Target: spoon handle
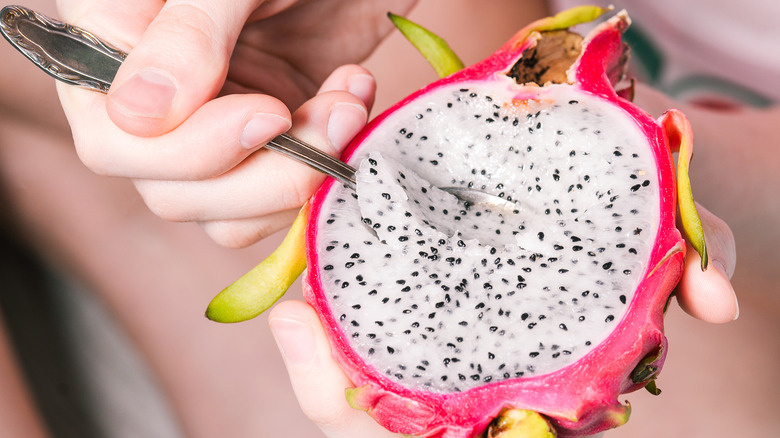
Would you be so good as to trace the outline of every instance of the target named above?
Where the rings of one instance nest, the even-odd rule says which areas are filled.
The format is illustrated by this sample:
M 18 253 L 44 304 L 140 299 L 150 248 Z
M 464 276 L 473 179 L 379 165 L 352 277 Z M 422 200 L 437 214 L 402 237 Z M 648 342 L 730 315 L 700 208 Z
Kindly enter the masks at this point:
M 354 190 L 356 185 L 355 178 L 356 169 L 349 165 L 296 138 L 286 134 L 281 134 L 270 141 L 265 147 L 297 160 L 319 171 L 335 178 L 347 185 Z
M 101 92 L 107 93 L 119 68 L 128 54 L 112 47 L 90 32 L 75 26 L 52 19 L 25 7 L 13 5 L 4 7 L 0 12 L 0 31 L 8 42 L 44 71 L 56 79 L 66 83 Z M 335 178 L 354 189 L 355 185 L 355 169 L 312 146 L 287 134 L 282 134 L 269 142 L 266 147 L 303 163 L 317 170 Z
M 0 31 L 8 42 L 44 71 L 58 80 L 74 85 L 106 93 L 120 66 L 127 54 L 110 46 L 88 31 L 50 18 L 24 7 L 23 6 L 5 6 L 0 12 Z

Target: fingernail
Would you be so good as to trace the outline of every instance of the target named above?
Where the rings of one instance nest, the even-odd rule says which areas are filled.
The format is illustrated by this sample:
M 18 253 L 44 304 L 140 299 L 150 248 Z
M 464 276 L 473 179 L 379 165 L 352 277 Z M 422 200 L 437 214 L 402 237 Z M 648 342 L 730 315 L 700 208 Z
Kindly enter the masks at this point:
M 366 109 L 362 105 L 340 102 L 334 105 L 331 111 L 327 127 L 327 135 L 330 142 L 338 151 L 342 150 L 360 129 L 365 125 L 367 117 Z
M 274 137 L 290 129 L 291 125 L 290 120 L 276 114 L 258 113 L 253 116 L 244 127 L 240 137 L 240 142 L 243 147 L 249 149 L 253 149 L 259 146 L 264 145 Z
M 727 272 L 725 266 L 721 262 L 717 260 L 713 260 L 712 263 L 715 267 L 715 269 L 719 271 L 723 276 L 726 281 L 728 281 L 730 277 Z M 732 286 L 731 290 L 734 302 L 735 310 L 735 314 L 732 320 L 737 320 L 739 316 L 740 312 L 738 299 Z
M 172 107 L 177 88 L 171 77 L 165 73 L 152 69 L 144 69 L 137 72 L 121 85 L 116 91 L 111 94 L 111 101 L 128 115 L 152 118 L 162 118 L 169 112 Z
M 352 94 L 361 99 L 364 103 L 368 104 L 373 101 L 375 89 L 375 81 L 372 76 L 365 74 L 356 74 L 349 77 L 347 83 L 347 90 Z
M 315 345 L 313 332 L 308 325 L 300 321 L 288 319 L 274 319 L 269 321 L 270 326 L 274 337 L 280 350 L 288 362 L 295 365 L 307 364 L 314 356 Z

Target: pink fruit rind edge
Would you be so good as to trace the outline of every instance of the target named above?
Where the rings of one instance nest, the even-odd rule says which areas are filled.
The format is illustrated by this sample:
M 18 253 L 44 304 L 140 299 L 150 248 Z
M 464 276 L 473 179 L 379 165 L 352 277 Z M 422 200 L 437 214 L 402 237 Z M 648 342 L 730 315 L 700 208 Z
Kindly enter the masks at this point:
M 533 410 L 549 417 L 561 437 L 587 435 L 624 424 L 631 408 L 618 402 L 618 395 L 640 389 L 646 382 L 633 383 L 631 373 L 644 357 L 658 355 L 653 364 L 661 368 L 667 354 L 667 340 L 663 333 L 663 311 L 670 294 L 682 275 L 685 245 L 680 233 L 675 226 L 676 204 L 675 177 L 671 155 L 663 129 L 650 115 L 617 95 L 606 73 L 607 64 L 622 46 L 621 33 L 628 24 L 627 16 L 619 14 L 592 31 L 584 42 L 583 54 L 569 72 L 571 81 L 582 90 L 612 102 L 632 117 L 650 142 L 657 163 L 661 207 L 656 239 L 644 276 L 625 314 L 612 335 L 575 363 L 549 374 L 493 383 L 459 393 L 446 394 L 422 393 L 405 388 L 371 367 L 349 347 L 349 340 L 328 308 L 327 300 L 321 291 L 317 251 L 307 251 L 308 270 L 303 283 L 304 297 L 317 312 L 330 340 L 334 357 L 358 389 L 355 401 L 389 431 L 428 437 L 467 438 L 479 433 L 505 407 Z M 488 59 L 426 86 L 399 102 L 371 121 L 344 152 L 343 157 L 347 161 L 377 125 L 399 108 L 436 87 L 466 80 L 490 80 L 492 75 L 503 75 L 536 40 L 521 31 Z M 307 233 L 307 248 L 316 248 L 317 223 L 321 208 L 335 182 L 329 178 L 314 195 Z

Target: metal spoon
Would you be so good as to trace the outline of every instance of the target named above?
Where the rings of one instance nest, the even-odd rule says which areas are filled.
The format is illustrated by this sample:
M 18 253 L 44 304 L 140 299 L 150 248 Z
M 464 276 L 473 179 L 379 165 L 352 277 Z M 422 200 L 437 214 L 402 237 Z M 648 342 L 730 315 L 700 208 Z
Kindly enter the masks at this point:
M 127 53 L 112 47 L 90 32 L 75 26 L 52 19 L 25 7 L 11 4 L 0 11 L 0 31 L 8 42 L 44 71 L 56 79 L 66 83 L 101 92 L 107 93 Z M 288 134 L 282 134 L 269 142 L 265 147 L 290 157 L 339 180 L 353 189 L 355 188 L 355 168 Z M 442 189 L 456 196 L 467 206 L 475 205 L 513 208 L 514 204 L 502 198 L 479 191 L 462 187 L 443 187 Z

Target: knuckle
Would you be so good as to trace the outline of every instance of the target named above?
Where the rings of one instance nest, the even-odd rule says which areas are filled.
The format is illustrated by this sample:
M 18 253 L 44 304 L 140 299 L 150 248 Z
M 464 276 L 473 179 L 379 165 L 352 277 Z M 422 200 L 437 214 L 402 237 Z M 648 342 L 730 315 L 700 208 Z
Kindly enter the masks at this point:
M 204 222 L 200 224 L 206 233 L 214 242 L 223 247 L 233 249 L 238 249 L 246 247 L 262 239 L 270 234 L 266 228 L 260 223 L 259 223 L 247 230 L 246 224 L 240 224 L 230 221 L 211 221 L 209 222 Z
M 170 195 L 169 191 L 163 187 L 164 183 L 150 180 L 135 180 L 134 185 L 148 209 L 154 214 L 164 220 L 172 222 L 183 222 L 191 220 L 190 215 L 184 209 L 181 203 L 177 201 L 176 197 Z
M 109 163 L 109 158 L 102 148 L 84 139 L 74 138 L 74 144 L 79 160 L 91 171 L 99 175 L 110 176 L 116 176 L 112 166 Z
M 282 201 L 282 204 L 285 209 L 296 208 L 304 204 L 313 194 L 322 182 L 322 176 L 318 175 L 314 175 L 312 178 L 297 178 L 289 180 L 287 186 L 290 189 L 282 192 L 284 197 Z

